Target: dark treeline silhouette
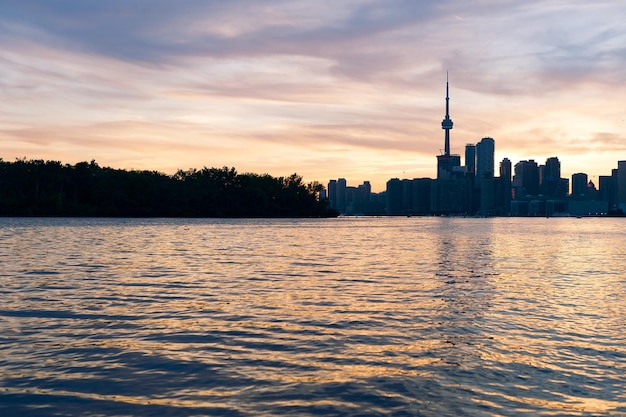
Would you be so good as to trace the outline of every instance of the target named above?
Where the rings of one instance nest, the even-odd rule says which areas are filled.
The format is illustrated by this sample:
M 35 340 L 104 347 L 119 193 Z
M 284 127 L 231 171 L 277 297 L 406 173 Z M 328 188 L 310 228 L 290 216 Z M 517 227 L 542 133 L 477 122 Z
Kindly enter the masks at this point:
M 276 177 L 248 173 L 238 174 L 234 168 L 210 168 L 182 170 L 171 176 L 154 171 L 129 171 L 99 166 L 95 161 L 78 163 L 74 166 L 56 161 L 18 159 L 14 162 L 7 162 L 0 159 L 0 215 L 11 216 L 108 216 L 131 217 L 325 217 L 336 216 L 337 212 L 330 208 L 327 201 L 319 201 L 317 195 L 324 187 L 316 182 L 304 184 L 301 177 L 296 174 L 286 177 Z

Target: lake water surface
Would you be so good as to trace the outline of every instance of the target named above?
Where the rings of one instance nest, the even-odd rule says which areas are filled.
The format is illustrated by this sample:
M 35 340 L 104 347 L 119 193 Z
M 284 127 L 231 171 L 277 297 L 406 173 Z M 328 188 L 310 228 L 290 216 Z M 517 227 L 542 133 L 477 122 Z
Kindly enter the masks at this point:
M 323 416 L 626 416 L 626 219 L 592 218 L 352 218 L 295 220 L 72 219 L 40 219 L 0 218 L 0 416 L 268 416 L 272 415 Z

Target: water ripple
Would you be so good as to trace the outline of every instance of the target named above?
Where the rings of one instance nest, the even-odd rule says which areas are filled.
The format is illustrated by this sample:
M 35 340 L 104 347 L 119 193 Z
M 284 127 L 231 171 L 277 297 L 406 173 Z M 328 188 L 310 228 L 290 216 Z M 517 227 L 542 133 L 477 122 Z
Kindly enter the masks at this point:
M 20 219 L 0 219 L 0 292 L 3 302 L 0 312 L 0 409 L 1 415 L 196 416 L 322 415 L 465 416 L 565 416 L 626 415 L 626 339 L 624 334 L 626 252 L 622 249 L 626 236 L 620 219 L 547 219 L 349 218 L 314 220 Z

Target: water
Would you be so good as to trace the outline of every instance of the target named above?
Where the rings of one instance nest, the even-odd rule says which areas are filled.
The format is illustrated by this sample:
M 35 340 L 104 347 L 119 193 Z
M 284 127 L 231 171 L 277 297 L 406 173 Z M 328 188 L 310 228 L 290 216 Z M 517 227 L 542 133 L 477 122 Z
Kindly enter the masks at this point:
M 623 219 L 523 218 L 466 219 L 458 218 L 343 218 L 314 220 L 0 219 L 0 416 L 202 416 L 324 415 L 328 416 L 569 416 L 626 415 L 626 224 Z

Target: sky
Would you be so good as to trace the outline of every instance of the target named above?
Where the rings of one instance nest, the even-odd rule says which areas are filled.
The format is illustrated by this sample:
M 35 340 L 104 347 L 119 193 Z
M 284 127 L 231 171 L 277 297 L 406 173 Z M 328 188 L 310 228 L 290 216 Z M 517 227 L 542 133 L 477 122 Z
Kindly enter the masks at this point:
M 583 171 L 597 184 L 598 175 L 610 175 L 618 160 L 626 160 L 626 1 L 532 0 L 340 0 L 11 0 L 0 2 L 0 158 L 8 162 L 19 158 L 53 160 L 71 164 L 94 160 L 101 166 L 172 173 L 180 169 L 229 166 L 240 172 L 286 176 L 297 173 L 307 182 L 346 178 L 349 186 L 371 181 L 373 191 L 383 191 L 389 178 L 436 177 L 436 156 L 443 150 L 446 72 L 450 82 L 451 151 L 463 155 L 466 143 L 478 143 L 482 137 L 494 137 L 496 168 L 505 156 L 514 163 L 532 158 L 541 165 L 549 157 L 558 156 L 564 178 Z

